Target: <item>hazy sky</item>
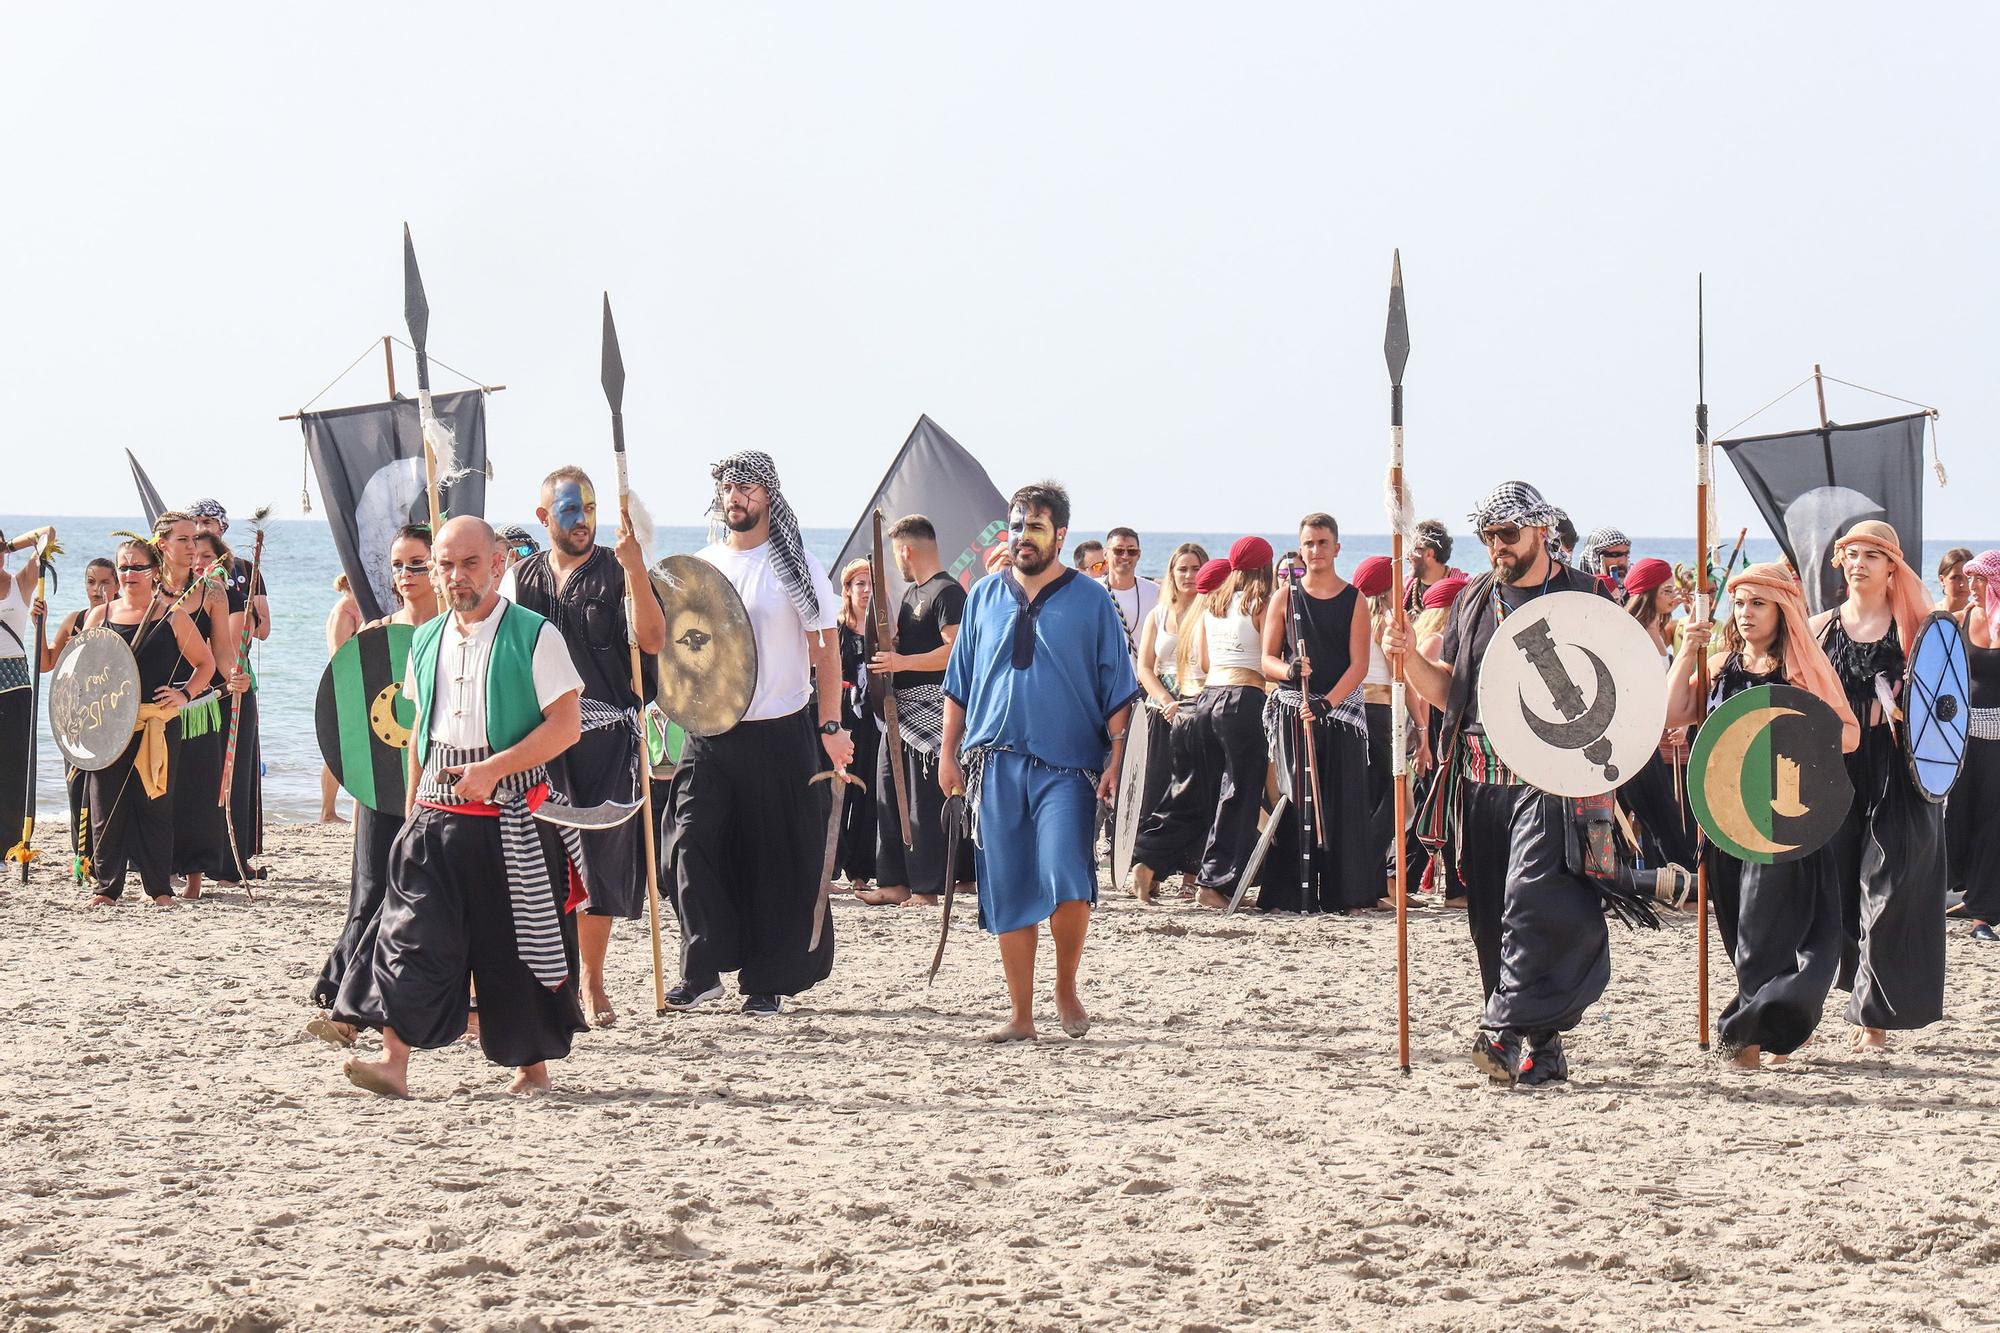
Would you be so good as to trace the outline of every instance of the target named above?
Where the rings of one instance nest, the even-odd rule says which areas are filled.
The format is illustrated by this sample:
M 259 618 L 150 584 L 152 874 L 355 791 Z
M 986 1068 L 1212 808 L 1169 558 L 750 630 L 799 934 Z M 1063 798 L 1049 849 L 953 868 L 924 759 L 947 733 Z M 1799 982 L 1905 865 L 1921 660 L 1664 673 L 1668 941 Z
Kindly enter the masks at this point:
M 433 354 L 492 382 L 493 515 L 525 517 L 534 480 L 559 461 L 610 471 L 607 417 L 597 382 L 599 290 L 610 289 L 623 337 L 634 481 L 663 523 L 698 519 L 710 460 L 745 446 L 770 450 L 805 523 L 848 525 L 919 413 L 928 412 L 981 458 L 1003 490 L 1045 473 L 1070 485 L 1081 516 L 1160 529 L 1284 528 L 1302 509 L 1327 507 L 1355 531 L 1380 531 L 1387 388 L 1381 349 L 1391 248 L 1402 247 L 1411 323 L 1408 433 L 1416 507 L 1454 521 L 1503 476 L 1535 479 L 1579 521 L 1659 536 L 1692 533 L 1695 273 L 1708 274 L 1708 397 L 1718 432 L 1824 363 L 1828 373 L 1940 406 L 1949 488 L 1927 490 L 1928 536 L 2000 539 L 1994 504 L 1996 241 L 1996 21 L 1989 5 L 1582 5 L 748 4 L 9 6 L 0 47 L 0 108 L 10 126 L 4 236 L 5 511 L 131 512 L 121 446 L 133 445 L 171 502 L 211 492 L 239 511 L 274 497 L 295 513 L 302 466 L 298 427 L 278 422 L 401 318 L 400 224 L 412 224 L 428 286 Z M 379 352 L 320 403 L 331 407 L 383 396 Z M 1830 386 L 1835 420 L 1890 416 L 1900 405 Z M 1809 387 L 1755 423 L 1771 431 L 1814 422 Z M 1721 496 L 1725 527 L 1757 521 L 1732 475 Z

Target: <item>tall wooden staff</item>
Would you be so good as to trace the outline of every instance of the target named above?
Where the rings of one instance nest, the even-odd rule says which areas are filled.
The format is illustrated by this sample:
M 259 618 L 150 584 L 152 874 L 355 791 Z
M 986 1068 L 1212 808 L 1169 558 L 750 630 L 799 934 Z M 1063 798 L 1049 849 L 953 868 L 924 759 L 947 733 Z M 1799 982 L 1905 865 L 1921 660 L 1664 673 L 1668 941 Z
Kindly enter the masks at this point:
M 1697 361 L 1698 399 L 1695 411 L 1697 454 L 1697 560 L 1694 620 L 1706 623 L 1712 616 L 1709 515 L 1712 462 L 1705 397 L 1705 320 L 1703 276 L 1698 274 L 1697 299 Z M 1705 1052 L 1709 1047 L 1708 877 L 1698 829 L 1696 880 L 1698 998 L 1698 1046 Z M 1698 655 L 1696 674 L 1698 707 L 1705 715 L 1709 689 L 1706 649 Z
M 420 430 L 423 442 L 430 527 L 435 538 L 441 515 L 438 463 L 433 441 L 438 428 L 431 399 L 427 350 L 427 338 L 429 309 L 407 222 L 404 227 L 405 293 L 405 318 L 413 347 L 417 371 Z
M 1322 841 L 1314 735 L 1313 688 L 1309 669 L 1300 670 L 1299 744 L 1290 781 L 1299 795 L 1294 807 L 1299 817 L 1300 881 L 1300 913 L 1312 912 L 1316 894 L 1312 862 L 1313 842 Z M 1292 644 L 1296 660 L 1309 662 L 1302 576 L 1295 566 L 1288 580 L 1288 604 Z
M 1394 659 L 1391 701 L 1392 719 L 1392 771 L 1394 780 L 1397 1010 L 1399 1067 L 1404 1074 L 1410 1073 L 1407 918 L 1407 832 L 1410 815 L 1410 794 L 1406 738 L 1408 720 L 1405 663 L 1400 656 Z M 1392 537 L 1393 580 L 1401 580 L 1405 557 L 1405 536 L 1411 525 L 1404 478 L 1403 375 L 1410 347 L 1399 249 L 1392 259 L 1392 279 L 1384 348 L 1391 384 L 1390 460 L 1388 484 L 1389 515 Z M 1399 632 L 1407 627 L 1406 599 L 1399 588 L 1394 599 L 1393 622 Z
M 622 416 L 622 401 L 625 373 L 607 291 L 603 301 L 601 382 L 610 410 L 622 532 L 632 531 L 630 492 Z M 640 735 L 641 811 L 647 884 L 647 913 L 651 944 L 657 1017 L 666 1013 L 664 977 L 658 901 L 658 876 L 650 762 L 642 722 Z M 644 708 L 645 696 L 641 657 L 636 628 L 636 598 L 653 595 L 652 588 L 634 586 L 628 573 L 626 593 L 632 688 Z

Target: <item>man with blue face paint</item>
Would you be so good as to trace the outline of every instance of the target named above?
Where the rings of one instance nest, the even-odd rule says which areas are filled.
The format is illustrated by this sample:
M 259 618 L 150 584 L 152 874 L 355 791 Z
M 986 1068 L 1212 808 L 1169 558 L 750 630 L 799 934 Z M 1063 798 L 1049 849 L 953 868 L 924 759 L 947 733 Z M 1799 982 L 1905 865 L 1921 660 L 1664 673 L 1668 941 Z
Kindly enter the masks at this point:
M 517 602 L 554 623 L 583 682 L 581 740 L 549 764 L 552 784 L 572 806 L 586 807 L 638 800 L 640 711 L 657 690 L 656 655 L 665 647 L 665 617 L 646 572 L 644 555 L 634 534 L 621 527 L 615 548 L 596 544 L 597 506 L 593 484 L 581 469 L 568 465 L 549 474 L 542 483 L 537 515 L 547 531 L 548 549 L 520 559 L 507 576 Z M 612 828 L 582 831 L 584 889 L 590 899 L 577 917 L 583 1004 L 593 1026 L 611 1026 L 617 1015 L 604 983 L 604 966 L 613 919 L 637 920 L 644 909 L 647 884 L 642 825 L 636 816 Z M 635 686 L 631 676 L 628 634 L 637 636 L 644 679 Z M 626 587 L 645 590 L 628 603 Z
M 1055 483 L 1038 483 L 1016 492 L 1010 507 L 1011 568 L 980 582 L 971 592 L 947 666 L 939 782 L 947 795 L 963 791 L 974 821 L 980 924 L 998 937 L 1012 1013 L 988 1038 L 1000 1042 L 1034 1039 L 1034 963 L 1041 923 L 1046 920 L 1057 952 L 1056 1000 L 1062 1029 L 1071 1037 L 1083 1037 L 1091 1022 L 1075 986 L 1097 880 L 1092 835 L 1098 800 L 1108 799 L 1115 784 L 1133 704 L 1141 694 L 1122 627 L 1105 591 L 1060 562 L 1069 516 L 1069 496 Z

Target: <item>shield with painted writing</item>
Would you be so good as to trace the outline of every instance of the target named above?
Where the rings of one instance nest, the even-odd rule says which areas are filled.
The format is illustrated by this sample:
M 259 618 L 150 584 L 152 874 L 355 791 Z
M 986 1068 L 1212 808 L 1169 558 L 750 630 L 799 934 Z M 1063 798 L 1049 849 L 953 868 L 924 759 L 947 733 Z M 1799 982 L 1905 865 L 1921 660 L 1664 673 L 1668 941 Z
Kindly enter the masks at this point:
M 52 734 L 68 765 L 90 773 L 108 767 L 130 745 L 144 698 L 137 664 L 129 645 L 116 631 L 103 627 L 86 630 L 72 638 L 57 661 L 49 685 L 49 717 Z M 156 622 L 150 628 L 157 632 L 164 627 Z

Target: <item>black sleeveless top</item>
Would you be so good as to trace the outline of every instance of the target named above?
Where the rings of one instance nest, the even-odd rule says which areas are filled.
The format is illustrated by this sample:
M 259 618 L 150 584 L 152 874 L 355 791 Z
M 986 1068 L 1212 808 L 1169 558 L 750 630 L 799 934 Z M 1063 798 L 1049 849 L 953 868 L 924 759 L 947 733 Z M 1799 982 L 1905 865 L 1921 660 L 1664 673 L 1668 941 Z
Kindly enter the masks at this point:
M 1744 666 L 1740 652 L 1731 652 L 1717 672 L 1710 699 L 1711 711 L 1721 703 L 1746 689 L 1769 685 L 1779 685 L 1787 683 L 1783 664 L 1770 673 L 1753 673 Z
M 1847 696 L 1851 708 L 1866 732 L 1872 708 L 1876 701 L 1874 681 L 1877 674 L 1884 675 L 1892 686 L 1899 684 L 1904 676 L 1904 656 L 1896 624 L 1892 619 L 1887 633 L 1880 639 L 1870 643 L 1856 642 L 1847 635 L 1839 615 L 1835 613 L 1823 634 L 1822 643 Z
M 630 650 L 624 602 L 625 576 L 610 548 L 596 545 L 582 567 L 569 574 L 558 591 L 548 552 L 541 552 L 520 561 L 513 569 L 517 604 L 544 617 L 558 628 L 583 683 L 582 697 L 620 709 L 640 706 L 631 688 Z M 649 698 L 657 689 L 657 664 L 653 655 L 641 653 L 641 677 Z
M 155 690 L 173 683 L 173 678 L 183 664 L 178 641 L 167 618 L 155 618 L 142 623 L 120 624 L 107 620 L 106 625 L 133 647 L 139 671 L 141 703 L 152 702 Z M 146 631 L 143 642 L 138 641 L 141 629 Z
M 1968 665 L 1969 669 L 1969 705 L 1976 708 L 2000 707 L 2000 648 L 1981 648 L 1971 643 L 1969 635 L 1969 611 L 1960 620 L 1961 630 L 1967 632 Z
M 180 611 L 192 624 L 198 637 L 205 643 L 212 643 L 213 620 L 208 609 L 208 591 L 204 588 L 198 600 L 191 596 L 180 604 Z M 190 683 L 193 673 L 192 667 L 180 653 L 178 643 L 169 626 L 163 623 L 152 637 L 163 637 L 174 646 L 174 663 L 168 683 L 177 688 L 184 688 Z M 227 671 L 219 662 L 210 677 L 209 685 L 219 685 Z M 163 594 L 170 606 L 180 593 L 167 593 L 162 585 Z M 149 699 L 151 689 L 149 685 L 147 693 Z
M 1289 590 L 1291 595 L 1299 598 L 1303 611 L 1305 651 L 1312 664 L 1312 689 L 1321 693 L 1331 689 L 1352 663 L 1351 644 L 1352 622 L 1360 592 L 1351 584 L 1331 598 L 1320 598 L 1304 592 L 1302 585 L 1294 585 Z M 1296 649 L 1288 645 L 1287 661 L 1296 655 Z M 1287 624 L 1287 640 L 1292 627 Z

